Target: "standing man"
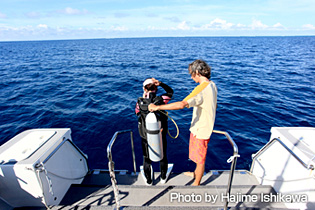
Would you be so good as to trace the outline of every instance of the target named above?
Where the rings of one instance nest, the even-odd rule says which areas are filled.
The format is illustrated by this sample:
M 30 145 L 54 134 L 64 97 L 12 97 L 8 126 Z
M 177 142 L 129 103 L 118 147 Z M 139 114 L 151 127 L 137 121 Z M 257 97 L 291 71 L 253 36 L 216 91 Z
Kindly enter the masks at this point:
M 205 61 L 201 60 L 196 60 L 190 64 L 188 69 L 192 79 L 199 84 L 183 101 L 181 101 L 163 105 L 159 105 L 149 104 L 149 111 L 164 110 L 176 110 L 193 107 L 193 113 L 190 130 L 189 154 L 189 158 L 196 163 L 196 168 L 194 172 L 185 172 L 185 175 L 191 176 L 195 179 L 192 185 L 196 186 L 200 185 L 201 179 L 203 175 L 205 168 L 205 163 L 208 145 L 209 140 L 213 130 L 215 119 L 217 104 L 217 88 L 214 82 L 210 80 L 211 74 L 211 68 Z

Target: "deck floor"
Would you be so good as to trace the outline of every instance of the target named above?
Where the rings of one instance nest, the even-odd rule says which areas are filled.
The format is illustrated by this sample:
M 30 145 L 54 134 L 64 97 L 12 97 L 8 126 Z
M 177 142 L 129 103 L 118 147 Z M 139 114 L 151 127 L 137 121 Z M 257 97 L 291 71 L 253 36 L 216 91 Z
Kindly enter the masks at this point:
M 226 193 L 227 183 L 229 175 L 229 171 L 212 171 L 204 175 L 201 186 L 191 186 L 193 179 L 182 174 L 171 174 L 166 184 L 160 184 L 159 173 L 154 173 L 155 179 L 153 186 L 146 186 L 141 174 L 132 175 L 130 174 L 116 174 L 116 177 L 120 194 L 120 206 L 124 209 L 210 209 L 223 209 Z M 115 205 L 114 195 L 109 175 L 106 171 L 98 174 L 92 174 L 88 175 L 81 185 L 74 185 L 71 187 L 59 206 L 56 206 L 51 209 L 74 209 L 113 209 Z M 272 187 L 268 186 L 261 186 L 254 176 L 245 171 L 236 171 L 234 177 L 229 206 L 233 209 L 287 209 L 283 203 L 269 202 L 261 202 L 261 197 L 262 193 L 265 195 L 276 194 Z

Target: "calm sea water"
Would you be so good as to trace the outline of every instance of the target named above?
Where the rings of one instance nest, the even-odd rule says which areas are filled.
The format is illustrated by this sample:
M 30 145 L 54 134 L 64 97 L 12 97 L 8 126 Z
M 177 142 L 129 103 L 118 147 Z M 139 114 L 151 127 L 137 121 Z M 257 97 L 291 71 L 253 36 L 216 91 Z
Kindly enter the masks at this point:
M 88 155 L 90 168 L 107 168 L 106 148 L 115 131 L 131 129 L 134 133 L 137 167 L 142 163 L 142 154 L 139 136 L 137 130 L 137 118 L 133 111 L 137 98 L 142 95 L 142 81 L 148 77 L 154 77 L 171 86 L 175 92 L 173 101 L 182 100 L 197 84 L 190 78 L 187 68 L 189 63 L 196 59 L 205 59 L 212 67 L 212 79 L 218 87 L 218 105 L 215 129 L 228 132 L 238 145 L 240 156 L 236 167 L 248 169 L 251 162 L 251 156 L 269 140 L 270 128 L 276 126 L 298 126 L 315 127 L 315 37 L 277 37 L 203 38 L 148 38 L 85 40 L 17 42 L 0 42 L 0 145 L 26 129 L 39 128 L 71 128 L 73 141 Z M 169 111 L 170 116 L 179 124 L 180 136 L 175 140 L 168 138 L 168 161 L 175 163 L 174 171 L 178 172 L 194 169 L 195 164 L 188 160 L 189 127 L 192 113 L 192 108 L 178 111 Z M 226 161 L 232 154 L 232 149 L 227 140 L 219 135 L 212 135 L 207 156 L 206 169 L 227 169 L 231 166 Z M 116 169 L 132 169 L 132 161 L 129 134 L 119 136 L 113 149 L 113 154 Z M 174 125 L 170 122 L 170 132 L 175 135 Z M 158 163 L 154 163 L 155 171 L 159 170 Z

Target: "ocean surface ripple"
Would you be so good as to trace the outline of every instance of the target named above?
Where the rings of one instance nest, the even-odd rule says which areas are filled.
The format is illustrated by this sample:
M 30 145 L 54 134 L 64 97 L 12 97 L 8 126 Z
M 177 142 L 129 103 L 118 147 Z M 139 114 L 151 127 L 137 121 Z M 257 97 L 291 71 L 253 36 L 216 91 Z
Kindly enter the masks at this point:
M 148 77 L 154 77 L 170 85 L 175 91 L 173 102 L 181 100 L 197 85 L 189 76 L 187 68 L 189 63 L 196 59 L 204 59 L 212 66 L 212 79 L 218 87 L 218 105 L 215 129 L 229 132 L 238 146 L 240 155 L 236 168 L 249 169 L 251 162 L 251 155 L 259 150 L 269 139 L 271 127 L 291 127 L 295 126 L 314 127 L 315 108 L 315 37 L 223 37 L 219 38 L 199 37 L 186 38 L 143 38 L 49 41 L 9 42 L 0 42 L 0 130 L 0 145 L 4 143 L 17 134 L 27 129 L 40 128 L 71 128 L 73 141 L 88 155 L 90 168 L 107 168 L 106 148 L 115 131 L 129 129 L 134 133 L 137 167 L 142 164 L 142 152 L 137 127 L 137 120 L 134 109 L 137 98 L 142 95 L 142 81 Z M 192 113 L 192 108 L 176 111 L 169 111 L 170 116 L 177 122 L 180 130 L 179 139 L 168 139 L 168 159 L 175 164 L 174 171 L 179 172 L 194 169 L 195 164 L 188 160 L 189 127 Z M 226 161 L 232 154 L 232 148 L 222 136 L 213 133 L 209 146 L 205 170 L 222 169 L 229 169 L 230 165 Z M 112 149 L 116 169 L 132 169 L 132 159 L 129 135 L 121 135 Z M 169 121 L 170 132 L 175 135 L 176 131 L 174 125 Z M 155 171 L 159 171 L 159 164 L 154 164 Z

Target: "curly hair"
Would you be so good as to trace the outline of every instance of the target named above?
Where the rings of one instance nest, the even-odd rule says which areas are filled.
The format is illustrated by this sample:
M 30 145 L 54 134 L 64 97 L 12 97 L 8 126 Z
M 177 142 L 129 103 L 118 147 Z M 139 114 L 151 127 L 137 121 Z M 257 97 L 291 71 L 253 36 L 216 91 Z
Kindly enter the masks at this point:
M 205 61 L 198 59 L 189 64 L 189 73 L 194 76 L 195 74 L 196 76 L 197 72 L 201 75 L 209 79 L 210 79 L 211 75 L 211 68 Z

